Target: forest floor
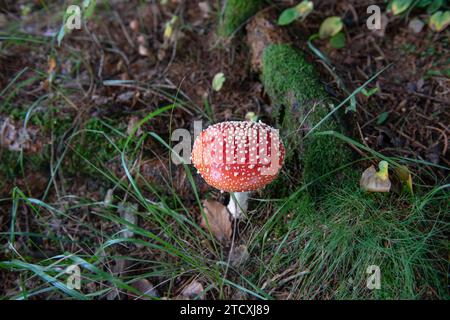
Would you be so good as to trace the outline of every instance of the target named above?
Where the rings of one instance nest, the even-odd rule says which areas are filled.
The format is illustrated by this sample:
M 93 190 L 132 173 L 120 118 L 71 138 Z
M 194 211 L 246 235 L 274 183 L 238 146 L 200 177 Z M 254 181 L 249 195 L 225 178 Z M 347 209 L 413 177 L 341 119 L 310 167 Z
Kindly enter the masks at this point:
M 272 105 L 257 74 L 251 72 L 244 27 L 227 43 L 216 36 L 220 1 L 168 1 L 164 5 L 159 1 L 101 1 L 84 27 L 65 35 L 59 47 L 56 39 L 65 6 L 62 1 L 44 5 L 37 1 L 7 1 L 0 9 L 0 255 L 0 296 L 4 298 L 82 298 L 133 299 L 141 296 L 139 292 L 166 298 L 190 297 L 223 298 L 335 298 L 412 297 L 443 298 L 442 290 L 432 284 L 407 293 L 373 295 L 364 288 L 348 290 L 348 294 L 339 295 L 341 284 L 324 275 L 325 283 L 309 287 L 300 280 L 312 270 L 307 261 L 297 261 L 279 242 L 306 247 L 308 242 L 301 238 L 303 231 L 284 237 L 282 224 L 292 218 L 289 214 L 277 221 L 268 219 L 277 208 L 278 195 L 272 190 L 269 195 L 262 191 L 253 197 L 251 219 L 240 224 L 234 233 L 235 247 L 213 241 L 200 226 L 200 200 L 212 198 L 225 203 L 228 197 L 205 184 L 199 176 L 171 163 L 169 150 L 159 139 L 168 143 L 174 129 L 183 128 L 193 132 L 193 120 L 201 120 L 204 126 L 226 120 L 243 120 L 248 112 L 255 112 L 264 122 L 271 123 Z M 337 101 L 342 101 L 384 66 L 393 64 L 368 87 L 378 89 L 369 97 L 358 93 L 356 110 L 347 112 L 357 125 L 352 130 L 352 137 L 368 148 L 393 159 L 406 159 L 416 186 L 438 194 L 448 182 L 449 159 L 450 81 L 448 77 L 450 56 L 449 30 L 437 34 L 426 28 L 417 33 L 408 27 L 409 17 L 390 18 L 385 31 L 375 33 L 365 28 L 366 8 L 372 1 L 320 1 L 306 20 L 285 27 L 293 44 L 304 52 L 317 69 L 328 93 Z M 346 39 L 345 48 L 334 49 L 326 41 L 315 40 L 313 45 L 330 59 L 332 69 L 308 47 L 308 37 L 317 31 L 324 17 L 338 15 L 344 18 Z M 445 288 L 448 243 L 445 219 L 441 215 L 433 230 L 444 230 L 435 246 L 440 255 L 428 258 L 436 261 L 442 277 L 435 280 Z M 52 279 L 64 279 L 64 267 L 72 264 L 84 266 L 82 296 L 75 290 L 57 288 Z M 221 71 L 226 79 L 221 91 L 212 90 L 212 78 Z M 176 15 L 171 39 L 164 38 L 165 26 Z M 365 282 L 363 274 L 360 279 L 350 278 L 350 286 Z M 284 8 L 295 3 L 277 0 L 277 6 Z M 133 128 L 150 114 L 132 138 Z M 286 186 L 294 194 L 298 185 Z M 392 228 L 403 229 L 401 222 Z

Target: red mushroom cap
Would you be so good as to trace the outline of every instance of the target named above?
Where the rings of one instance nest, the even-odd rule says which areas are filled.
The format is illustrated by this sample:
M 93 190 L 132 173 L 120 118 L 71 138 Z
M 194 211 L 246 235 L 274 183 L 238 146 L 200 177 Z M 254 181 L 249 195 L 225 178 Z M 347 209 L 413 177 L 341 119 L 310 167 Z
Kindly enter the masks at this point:
M 277 130 L 261 122 L 239 121 L 229 121 L 213 125 L 202 131 L 194 143 L 191 159 L 198 172 L 208 184 L 220 190 L 230 192 L 240 192 L 256 190 L 266 185 L 275 179 L 283 163 L 285 150 Z

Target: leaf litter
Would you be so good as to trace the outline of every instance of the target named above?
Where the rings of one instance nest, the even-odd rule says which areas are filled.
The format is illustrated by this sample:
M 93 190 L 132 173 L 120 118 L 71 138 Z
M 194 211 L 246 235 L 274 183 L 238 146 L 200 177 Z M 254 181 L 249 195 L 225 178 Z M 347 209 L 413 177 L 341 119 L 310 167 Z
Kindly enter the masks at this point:
M 232 231 L 232 224 L 230 220 L 230 215 L 227 209 L 224 205 L 217 201 L 211 200 L 205 200 L 203 203 L 204 215 L 201 216 L 201 221 L 200 225 L 207 230 L 210 230 L 213 235 L 220 241 L 228 241 L 231 239 Z

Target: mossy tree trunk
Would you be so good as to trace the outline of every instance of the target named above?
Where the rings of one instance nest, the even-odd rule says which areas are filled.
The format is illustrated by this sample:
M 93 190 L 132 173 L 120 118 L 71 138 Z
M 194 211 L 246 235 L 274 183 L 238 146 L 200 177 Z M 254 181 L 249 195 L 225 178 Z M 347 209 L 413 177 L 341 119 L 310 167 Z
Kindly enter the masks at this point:
M 328 130 L 343 131 L 342 127 L 334 116 L 328 116 L 333 106 L 331 99 L 320 82 L 312 64 L 307 61 L 304 54 L 286 42 L 288 37 L 279 33 L 280 29 L 272 23 L 269 11 L 257 15 L 247 27 L 248 44 L 252 52 L 252 65 L 256 72 L 260 72 L 264 87 L 272 102 L 273 108 L 273 116 L 276 120 L 278 126 L 282 131 L 288 152 L 286 159 L 290 168 L 296 168 L 296 175 L 301 174 L 301 183 L 316 181 L 311 189 L 322 191 L 332 184 L 336 179 L 336 175 L 330 175 L 330 172 L 337 171 L 351 161 L 352 151 L 340 141 L 330 136 L 315 136 L 315 132 Z M 309 132 L 324 118 L 327 118 L 313 132 Z

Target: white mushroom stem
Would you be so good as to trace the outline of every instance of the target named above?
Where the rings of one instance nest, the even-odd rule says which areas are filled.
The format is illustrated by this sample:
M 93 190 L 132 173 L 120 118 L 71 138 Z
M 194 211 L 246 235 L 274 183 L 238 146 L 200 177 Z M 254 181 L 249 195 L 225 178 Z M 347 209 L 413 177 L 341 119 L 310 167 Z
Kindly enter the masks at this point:
M 247 210 L 248 206 L 248 200 L 250 192 L 233 192 L 235 193 L 230 193 L 230 200 L 228 205 L 227 208 L 234 219 L 238 219 L 242 218 L 245 214 Z

